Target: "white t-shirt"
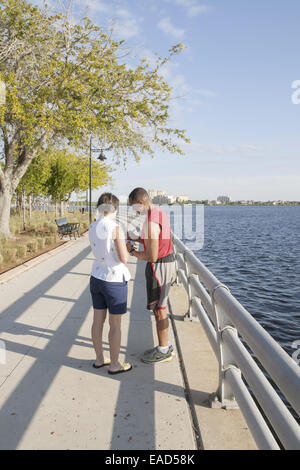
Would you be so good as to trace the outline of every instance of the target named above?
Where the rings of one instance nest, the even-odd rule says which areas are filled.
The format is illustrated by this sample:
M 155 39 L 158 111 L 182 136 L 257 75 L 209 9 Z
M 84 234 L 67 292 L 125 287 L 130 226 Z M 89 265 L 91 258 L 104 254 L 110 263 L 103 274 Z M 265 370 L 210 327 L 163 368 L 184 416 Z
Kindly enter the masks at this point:
M 92 251 L 96 259 L 93 264 L 91 275 L 96 278 L 109 282 L 123 282 L 123 280 L 128 281 L 131 277 L 130 273 L 125 264 L 120 261 L 116 246 L 112 236 L 114 230 L 117 226 L 117 223 L 109 216 L 100 216 L 97 221 L 91 224 L 89 230 L 89 238 Z

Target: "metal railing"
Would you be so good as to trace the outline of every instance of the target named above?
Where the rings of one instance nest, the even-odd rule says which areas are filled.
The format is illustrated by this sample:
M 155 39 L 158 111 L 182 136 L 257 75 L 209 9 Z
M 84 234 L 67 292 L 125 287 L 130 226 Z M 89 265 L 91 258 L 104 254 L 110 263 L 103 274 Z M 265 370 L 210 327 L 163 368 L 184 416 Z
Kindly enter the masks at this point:
M 245 418 L 254 439 L 259 449 L 300 449 L 300 429 L 298 423 L 262 371 L 244 344 L 249 348 L 295 411 L 300 415 L 300 368 L 295 362 L 236 299 L 231 294 L 228 288 L 218 280 L 194 254 L 177 237 L 173 235 L 174 249 L 176 258 L 177 276 L 177 282 L 181 282 L 187 291 L 189 302 L 189 309 L 187 313 L 187 320 L 199 319 L 204 329 L 219 363 L 219 386 L 211 401 L 211 407 L 234 408 L 239 407 Z

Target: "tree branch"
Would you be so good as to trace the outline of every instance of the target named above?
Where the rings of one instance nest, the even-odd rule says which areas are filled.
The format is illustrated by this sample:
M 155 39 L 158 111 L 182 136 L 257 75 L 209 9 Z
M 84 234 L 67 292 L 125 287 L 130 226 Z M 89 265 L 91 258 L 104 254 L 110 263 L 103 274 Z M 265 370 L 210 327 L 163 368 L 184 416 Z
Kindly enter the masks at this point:
M 36 155 L 38 151 L 43 145 L 46 141 L 47 137 L 47 135 L 45 131 L 44 133 L 28 153 L 26 153 L 25 157 L 21 163 L 17 166 L 13 172 L 12 179 L 12 187 L 14 191 L 17 187 L 21 178 L 22 178 L 31 162 Z

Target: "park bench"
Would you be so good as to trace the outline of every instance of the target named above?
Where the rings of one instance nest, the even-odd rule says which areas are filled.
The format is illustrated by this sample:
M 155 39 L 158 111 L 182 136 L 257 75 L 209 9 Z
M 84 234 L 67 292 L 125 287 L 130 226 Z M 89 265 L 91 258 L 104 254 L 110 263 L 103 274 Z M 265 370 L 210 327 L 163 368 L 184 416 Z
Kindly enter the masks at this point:
M 76 239 L 76 233 L 79 234 L 80 223 L 68 223 L 66 218 L 55 219 L 58 229 L 58 233 L 61 239 L 66 235 L 69 235 L 70 239 L 73 233 L 74 239 Z

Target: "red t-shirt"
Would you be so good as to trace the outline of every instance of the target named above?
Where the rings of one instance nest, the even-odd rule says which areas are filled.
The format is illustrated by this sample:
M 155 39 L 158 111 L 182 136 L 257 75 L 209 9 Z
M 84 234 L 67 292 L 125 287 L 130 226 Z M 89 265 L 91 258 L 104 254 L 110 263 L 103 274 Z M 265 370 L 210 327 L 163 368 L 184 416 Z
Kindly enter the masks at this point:
M 148 222 L 152 222 L 158 224 L 159 224 L 160 228 L 159 241 L 158 258 L 162 258 L 167 256 L 173 253 L 173 248 L 171 232 L 170 224 L 169 219 L 166 213 L 159 207 L 153 206 L 151 210 L 148 213 Z M 144 229 L 141 237 L 145 249 L 144 233 Z

